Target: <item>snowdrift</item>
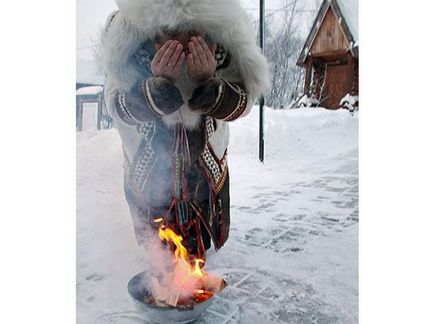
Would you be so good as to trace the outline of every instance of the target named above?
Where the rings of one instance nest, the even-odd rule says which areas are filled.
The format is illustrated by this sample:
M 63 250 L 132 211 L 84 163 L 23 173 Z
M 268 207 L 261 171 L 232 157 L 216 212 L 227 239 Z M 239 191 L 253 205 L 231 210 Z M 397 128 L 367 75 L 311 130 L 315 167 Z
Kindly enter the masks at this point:
M 265 152 L 267 160 L 278 160 L 309 159 L 317 157 L 329 157 L 338 155 L 358 148 L 358 112 L 353 115 L 346 110 L 340 110 L 334 111 L 321 108 L 311 108 L 287 110 L 273 110 L 266 107 L 265 114 Z M 77 171 L 86 170 L 86 174 L 92 174 L 93 170 L 100 173 L 111 170 L 117 170 L 122 167 L 122 151 L 120 139 L 115 129 L 107 130 L 77 133 Z M 259 109 L 256 105 L 249 115 L 230 124 L 230 135 L 229 156 L 238 155 L 247 155 L 251 158 L 258 155 Z M 102 159 L 107 161 L 101 163 Z
M 265 112 L 265 154 L 267 160 L 282 159 L 299 159 L 317 157 L 331 157 L 358 148 L 358 112 L 353 115 L 346 110 L 329 110 L 321 108 L 306 108 L 287 110 L 273 110 L 266 107 Z M 231 139 L 229 147 L 230 155 L 239 154 L 258 155 L 259 109 L 256 105 L 249 115 L 230 124 Z

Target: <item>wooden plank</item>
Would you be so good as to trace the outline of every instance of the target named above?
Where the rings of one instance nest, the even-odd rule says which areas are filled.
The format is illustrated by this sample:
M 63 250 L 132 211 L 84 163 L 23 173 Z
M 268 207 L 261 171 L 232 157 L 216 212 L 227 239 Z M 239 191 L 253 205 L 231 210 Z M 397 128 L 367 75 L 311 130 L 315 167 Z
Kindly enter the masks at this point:
M 349 42 L 341 27 L 337 18 L 331 7 L 327 11 L 327 12 L 313 43 L 310 50 L 310 54 L 313 55 L 320 53 L 338 51 L 346 51 L 349 47 Z
M 315 67 L 315 71 L 314 76 L 316 82 L 314 91 L 315 93 L 315 98 L 319 100 L 320 98 L 322 82 L 322 77 L 324 73 L 324 69 L 325 67 L 323 62 L 318 62 Z
M 312 77 L 312 59 L 309 58 L 307 63 L 306 68 L 304 90 L 304 94 L 307 95 L 309 91 L 311 83 Z
M 304 45 L 298 59 L 297 64 L 298 65 L 300 65 L 304 63 L 308 55 L 308 52 L 316 35 L 318 30 L 317 27 L 323 21 L 325 14 L 330 6 L 330 5 L 327 1 L 323 1 L 315 19 L 311 29 Z
M 342 58 L 346 59 L 347 57 L 347 52 L 346 50 L 344 51 L 341 50 L 337 51 L 329 51 L 318 53 L 312 54 L 311 57 L 315 59 L 316 58 L 320 58 L 326 60 L 328 60 Z
M 344 43 L 348 44 L 347 49 L 352 41 L 354 45 L 355 40 L 342 13 L 336 0 L 323 0 L 320 8 L 304 45 L 298 59 L 297 64 L 300 66 L 304 64 L 308 57 L 312 51 L 313 45 L 317 39 L 319 34 L 325 30 L 321 30 L 325 22 L 326 18 L 328 19 L 326 23 L 330 24 L 333 20 L 331 16 L 333 16 L 336 23 L 335 32 L 341 35 L 336 39 L 341 41 L 346 40 Z M 352 50 L 354 56 L 358 58 L 358 47 L 354 48 L 354 46 Z
M 354 61 L 354 91 L 353 89 L 354 95 L 359 95 L 359 61 L 360 60 L 356 59 Z
M 341 21 L 340 27 L 341 27 L 349 43 L 352 42 L 354 45 L 355 41 L 355 40 L 349 28 L 344 15 L 343 15 L 339 6 L 336 0 L 332 0 L 331 2 L 331 6 L 335 14 Z
M 326 76 L 325 96 L 327 99 L 325 103 L 325 106 L 330 109 L 335 109 L 339 108 L 339 103 L 341 99 L 345 96 L 347 92 L 348 82 L 348 67 L 346 63 L 341 65 L 327 65 L 326 70 L 327 75 Z
M 347 56 L 348 57 L 347 70 L 347 93 L 349 93 L 351 94 L 353 86 L 354 80 L 354 72 L 353 74 L 354 64 L 353 59 L 351 54 L 349 52 Z

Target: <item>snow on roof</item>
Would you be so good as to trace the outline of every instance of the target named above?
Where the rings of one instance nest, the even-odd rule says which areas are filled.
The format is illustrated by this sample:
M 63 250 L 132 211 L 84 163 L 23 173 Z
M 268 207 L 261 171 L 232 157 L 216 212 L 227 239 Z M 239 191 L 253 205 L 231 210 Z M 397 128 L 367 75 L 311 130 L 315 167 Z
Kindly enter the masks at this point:
M 103 91 L 103 87 L 101 86 L 92 86 L 88 87 L 83 87 L 79 89 L 76 91 L 76 95 L 96 95 L 102 92 Z
M 354 38 L 357 43 L 359 39 L 358 30 L 359 19 L 358 0 L 337 0 L 339 7 L 350 30 L 350 31 Z

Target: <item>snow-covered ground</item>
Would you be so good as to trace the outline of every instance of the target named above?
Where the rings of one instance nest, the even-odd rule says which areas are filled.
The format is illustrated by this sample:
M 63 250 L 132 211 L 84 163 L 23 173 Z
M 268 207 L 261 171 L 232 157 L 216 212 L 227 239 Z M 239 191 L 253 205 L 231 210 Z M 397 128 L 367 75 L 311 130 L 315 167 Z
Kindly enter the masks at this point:
M 258 131 L 257 110 L 242 120 L 231 123 L 231 141 L 229 149 L 229 163 L 231 175 L 231 230 L 229 240 L 219 252 L 208 255 L 206 271 L 223 275 L 230 285 L 216 299 L 198 323 L 357 323 L 358 319 L 358 114 L 352 115 L 347 111 L 329 111 L 322 109 L 300 109 L 288 111 L 266 111 L 266 154 L 265 165 L 257 161 L 257 135 Z M 122 192 L 122 157 L 120 140 L 115 130 L 77 133 L 77 323 L 149 323 L 140 320 L 127 294 L 126 285 L 131 277 L 145 268 L 145 251 L 136 244 L 127 205 Z

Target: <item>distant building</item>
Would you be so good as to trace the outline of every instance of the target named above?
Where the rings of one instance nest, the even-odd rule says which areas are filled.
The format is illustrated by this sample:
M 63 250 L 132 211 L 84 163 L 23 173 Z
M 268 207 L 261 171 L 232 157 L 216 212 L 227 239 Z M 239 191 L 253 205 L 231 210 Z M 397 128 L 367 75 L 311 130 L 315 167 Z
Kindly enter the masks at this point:
M 320 8 L 296 65 L 305 67 L 305 75 L 304 94 L 310 101 L 330 109 L 336 109 L 348 104 L 358 106 L 358 75 L 359 63 L 358 54 L 359 50 L 358 39 L 358 0 L 324 0 Z
M 76 131 L 98 130 L 112 127 L 113 123 L 110 117 L 108 116 L 103 94 L 103 89 L 104 79 L 102 75 L 98 73 L 94 63 L 90 60 L 81 60 L 77 59 L 76 96 Z
M 79 88 L 76 92 L 76 131 L 101 130 L 102 110 L 104 105 L 103 94 L 103 86 L 91 86 L 89 87 L 83 87 Z

